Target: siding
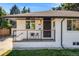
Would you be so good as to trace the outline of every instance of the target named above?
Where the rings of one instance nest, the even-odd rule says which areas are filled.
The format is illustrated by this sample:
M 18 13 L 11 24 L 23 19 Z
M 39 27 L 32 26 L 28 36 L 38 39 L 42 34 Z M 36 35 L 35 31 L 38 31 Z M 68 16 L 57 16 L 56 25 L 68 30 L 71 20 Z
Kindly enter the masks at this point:
M 79 45 L 73 45 L 73 42 L 79 42 L 79 31 L 67 31 L 67 19 L 65 19 L 63 23 L 63 46 L 66 48 L 79 48 Z

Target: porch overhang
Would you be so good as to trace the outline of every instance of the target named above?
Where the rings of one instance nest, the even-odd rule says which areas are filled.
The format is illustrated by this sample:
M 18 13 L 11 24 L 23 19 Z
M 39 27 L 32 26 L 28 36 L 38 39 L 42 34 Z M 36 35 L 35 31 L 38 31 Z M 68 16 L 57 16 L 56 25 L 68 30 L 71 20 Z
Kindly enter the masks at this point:
M 3 16 L 1 17 L 6 18 L 28 18 L 35 17 L 40 18 L 41 16 L 41 18 L 45 17 L 58 18 L 79 18 L 79 12 L 75 11 L 71 11 L 61 10 L 56 10 L 54 11 L 47 11 L 35 12 L 28 13 L 20 14 L 16 14 Z
M 2 16 L 2 18 L 43 18 L 47 17 L 52 18 L 79 18 L 79 17 L 76 17 L 72 16 L 74 17 L 64 16 Z

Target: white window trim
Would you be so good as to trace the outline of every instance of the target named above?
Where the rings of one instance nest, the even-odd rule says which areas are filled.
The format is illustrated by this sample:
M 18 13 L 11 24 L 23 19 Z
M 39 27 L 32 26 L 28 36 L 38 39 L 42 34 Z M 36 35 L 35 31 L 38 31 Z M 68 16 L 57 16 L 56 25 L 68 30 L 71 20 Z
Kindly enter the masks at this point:
M 73 20 L 79 21 L 78 19 L 69 19 L 66 21 L 71 20 L 72 24 L 71 26 L 71 30 L 66 29 L 68 30 L 66 31 L 79 31 L 79 30 L 74 29 L 76 30 L 74 30 L 73 25 L 74 25 Z M 67 24 L 68 26 L 68 23 Z
M 30 21 L 30 28 L 31 26 L 31 21 L 36 21 L 34 20 L 25 20 L 27 21 L 25 22 Z M 35 25 L 35 29 L 31 29 L 31 28 L 29 29 L 25 28 L 28 30 L 35 30 L 36 28 L 36 23 Z

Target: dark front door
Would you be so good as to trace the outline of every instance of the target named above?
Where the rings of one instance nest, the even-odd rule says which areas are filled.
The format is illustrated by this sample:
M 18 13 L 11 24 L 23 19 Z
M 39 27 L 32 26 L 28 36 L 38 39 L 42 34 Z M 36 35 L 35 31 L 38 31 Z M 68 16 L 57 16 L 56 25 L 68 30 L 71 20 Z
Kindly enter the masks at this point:
M 47 17 L 45 19 L 44 17 L 43 26 L 43 37 L 46 38 L 46 37 L 51 38 L 51 18 Z

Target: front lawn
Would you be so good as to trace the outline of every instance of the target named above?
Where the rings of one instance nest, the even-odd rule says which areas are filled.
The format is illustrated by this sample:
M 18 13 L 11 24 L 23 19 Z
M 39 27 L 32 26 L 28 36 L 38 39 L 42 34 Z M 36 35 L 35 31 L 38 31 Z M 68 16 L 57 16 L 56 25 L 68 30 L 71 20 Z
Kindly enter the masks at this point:
M 7 55 L 10 56 L 79 56 L 79 50 L 77 49 L 69 49 L 61 50 L 49 49 L 43 49 L 41 50 L 14 50 L 9 54 Z

